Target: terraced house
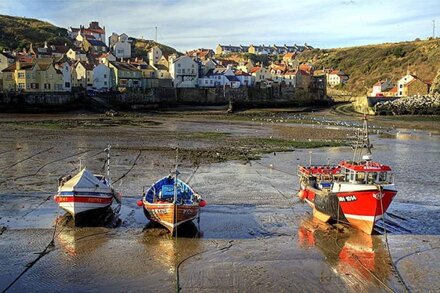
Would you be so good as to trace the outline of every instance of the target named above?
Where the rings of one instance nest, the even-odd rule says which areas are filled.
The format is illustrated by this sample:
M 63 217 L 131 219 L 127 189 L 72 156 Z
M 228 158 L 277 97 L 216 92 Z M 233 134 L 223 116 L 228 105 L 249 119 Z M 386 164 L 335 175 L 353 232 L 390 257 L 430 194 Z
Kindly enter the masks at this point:
M 31 63 L 25 63 L 18 61 L 14 63 L 2 71 L 3 75 L 3 90 L 6 91 L 42 92 L 61 92 L 65 91 L 64 84 L 64 80 L 62 72 L 56 69 L 52 63 L 53 62 L 45 62 L 38 60 Z
M 116 86 L 118 89 L 137 88 L 141 88 L 142 71 L 130 64 L 121 62 L 113 61 L 108 64 L 111 70 L 112 85 Z

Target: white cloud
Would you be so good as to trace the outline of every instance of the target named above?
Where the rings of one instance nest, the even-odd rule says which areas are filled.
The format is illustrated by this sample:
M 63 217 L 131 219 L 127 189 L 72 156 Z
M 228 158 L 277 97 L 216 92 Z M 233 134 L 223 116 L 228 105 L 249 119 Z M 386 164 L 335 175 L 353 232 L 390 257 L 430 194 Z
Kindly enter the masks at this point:
M 327 0 L 323 1 L 313 0 L 304 1 L 282 0 L 273 1 L 251 0 L 173 0 L 158 1 L 126 0 L 95 0 L 91 1 L 81 0 L 2 0 L 0 6 L 2 13 L 43 19 L 64 27 L 86 25 L 92 20 L 96 20 L 105 25 L 109 36 L 113 31 L 127 33 L 132 36 L 138 37 L 153 38 L 155 25 L 159 28 L 159 41 L 183 50 L 199 47 L 215 47 L 217 43 L 238 44 L 262 44 L 307 43 L 320 47 L 331 47 L 404 40 L 427 37 L 430 33 L 431 20 L 436 19 L 440 22 L 440 3 L 436 0 L 425 0 L 422 6 L 409 0 L 335 1 Z

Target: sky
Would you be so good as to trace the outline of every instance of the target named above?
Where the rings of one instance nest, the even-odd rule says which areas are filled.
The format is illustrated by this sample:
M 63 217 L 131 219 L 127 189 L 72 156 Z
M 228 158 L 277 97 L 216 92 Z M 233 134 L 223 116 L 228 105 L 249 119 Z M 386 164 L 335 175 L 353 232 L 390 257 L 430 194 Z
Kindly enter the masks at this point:
M 259 45 L 307 44 L 321 48 L 331 48 L 412 40 L 417 38 L 424 39 L 433 35 L 433 19 L 437 23 L 436 36 L 440 36 L 440 0 L 421 0 L 417 1 L 403 0 L 270 0 L 139 0 L 0 0 L 0 14 L 28 17 L 48 21 L 60 27 L 77 27 L 81 24 L 87 27 L 90 21 L 97 21 L 106 28 L 106 37 L 110 36 L 112 32 L 125 33 L 132 37 L 151 39 L 155 39 L 155 31 L 154 27 L 158 26 L 158 41 L 182 51 L 198 48 L 215 48 L 217 44 L 234 45 Z

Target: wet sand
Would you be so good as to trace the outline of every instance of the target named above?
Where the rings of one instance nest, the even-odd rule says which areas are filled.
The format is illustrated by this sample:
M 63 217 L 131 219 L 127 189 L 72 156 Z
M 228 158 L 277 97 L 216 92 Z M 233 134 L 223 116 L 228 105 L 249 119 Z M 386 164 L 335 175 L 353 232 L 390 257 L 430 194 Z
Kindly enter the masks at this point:
M 0 224 L 3 228 L 0 237 L 0 289 L 4 290 L 15 280 L 9 291 L 145 291 L 170 292 L 180 288 L 182 292 L 237 292 L 348 291 L 375 292 L 406 291 L 423 292 L 440 290 L 440 278 L 438 249 L 440 245 L 440 226 L 422 228 L 427 219 L 437 219 L 439 210 L 437 179 L 426 196 L 431 208 L 411 209 L 405 207 L 418 200 L 402 185 L 402 195 L 391 208 L 392 214 L 406 219 L 397 223 L 389 222 L 391 229 L 387 235 L 368 236 L 348 227 L 334 227 L 312 220 L 310 208 L 298 200 L 295 195 L 297 189 L 296 164 L 308 162 L 308 150 L 292 148 L 293 152 L 264 154 L 259 160 L 252 160 L 256 154 L 272 150 L 273 144 L 262 145 L 254 142 L 265 139 L 312 140 L 339 140 L 351 133 L 353 129 L 345 128 L 330 131 L 324 127 L 253 121 L 211 121 L 203 117 L 155 114 L 130 117 L 129 121 L 115 121 L 109 126 L 108 118 L 95 115 L 13 116 L 0 115 Z M 112 220 L 103 227 L 72 227 L 52 199 L 58 177 L 85 165 L 92 170 L 101 171 L 105 156 L 102 151 L 108 142 L 112 144 L 112 175 L 117 190 L 123 192 L 123 204 L 119 217 L 122 222 L 114 227 Z M 176 238 L 170 236 L 165 228 L 150 224 L 136 204 L 143 186 L 147 186 L 172 169 L 176 145 L 181 149 L 181 179 L 192 178 L 190 183 L 209 203 L 202 211 L 200 221 L 178 229 Z M 346 146 L 313 150 L 316 159 L 337 158 L 351 152 Z M 435 159 L 439 139 L 431 137 L 408 142 L 422 144 Z M 391 139 L 383 145 L 378 145 L 378 152 L 392 149 L 396 143 Z M 54 246 L 48 246 L 52 238 L 57 217 Z M 407 162 L 403 160 L 396 168 L 405 169 Z M 80 119 L 87 125 L 66 122 Z M 284 141 L 275 146 L 285 147 Z M 63 123 L 53 123 L 59 118 Z

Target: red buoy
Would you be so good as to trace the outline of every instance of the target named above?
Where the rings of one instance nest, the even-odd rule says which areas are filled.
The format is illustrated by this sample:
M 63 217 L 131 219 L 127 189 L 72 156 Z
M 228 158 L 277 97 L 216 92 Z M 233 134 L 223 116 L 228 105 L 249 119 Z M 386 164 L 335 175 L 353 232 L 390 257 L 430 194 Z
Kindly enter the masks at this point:
M 201 200 L 199 203 L 200 208 L 201 207 L 205 207 L 207 203 L 205 200 Z
M 303 200 L 307 197 L 308 193 L 307 190 L 303 190 L 299 191 L 298 195 L 301 200 Z
M 137 204 L 139 207 L 143 206 L 143 204 L 142 200 L 139 200 L 138 199 Z

